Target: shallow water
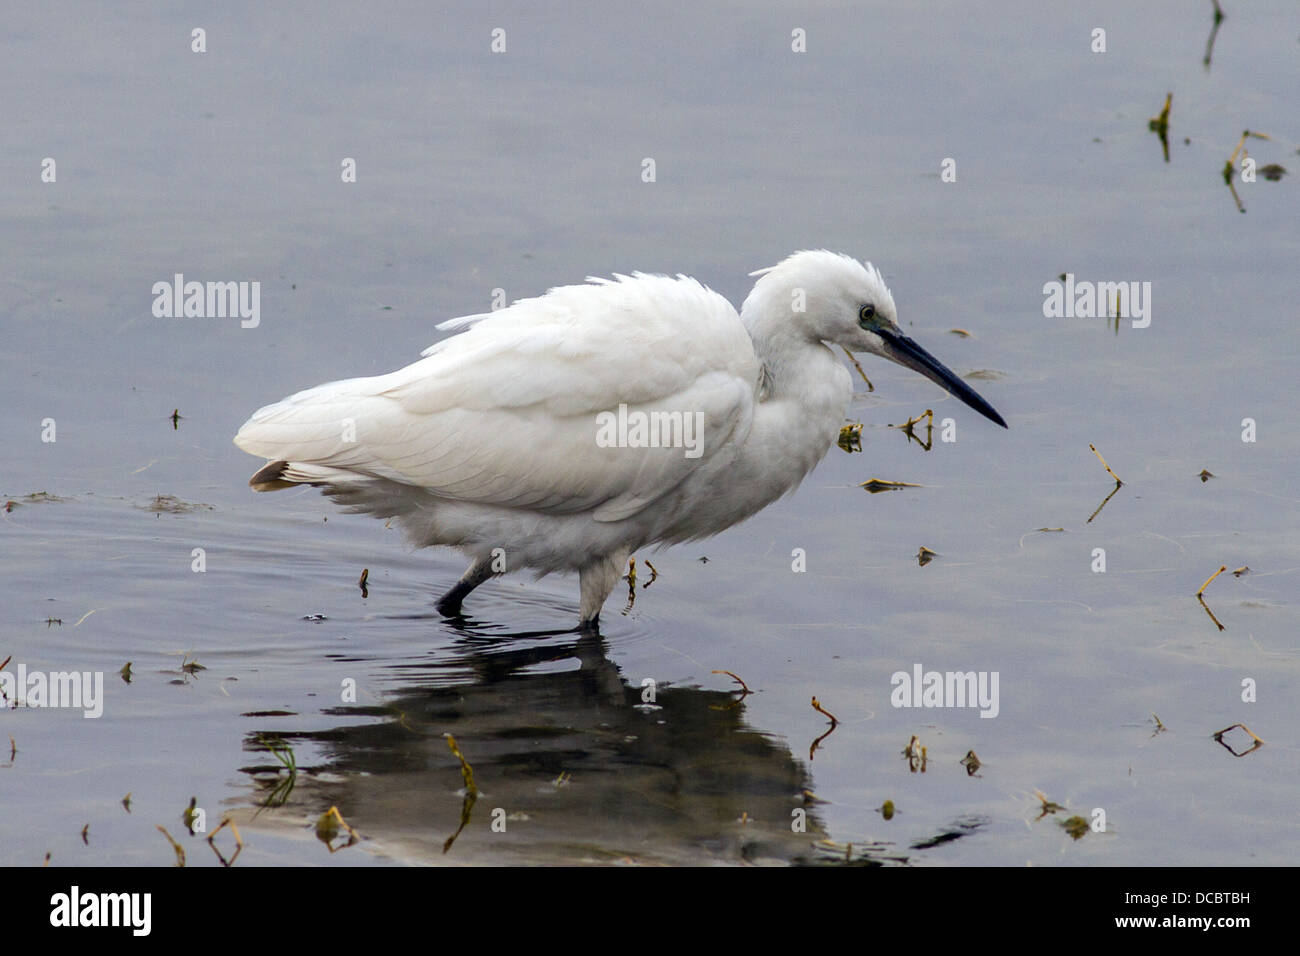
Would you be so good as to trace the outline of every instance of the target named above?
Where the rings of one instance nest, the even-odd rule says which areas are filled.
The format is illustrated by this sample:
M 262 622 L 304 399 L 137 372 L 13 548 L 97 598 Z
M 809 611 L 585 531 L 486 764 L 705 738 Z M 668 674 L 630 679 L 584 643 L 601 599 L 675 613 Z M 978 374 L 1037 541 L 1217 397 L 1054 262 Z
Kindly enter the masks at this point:
M 1257 162 L 1300 167 L 1294 102 L 1297 20 L 1288 3 L 1229 10 L 1205 69 L 1209 10 L 1162 2 L 1061 13 L 1010 3 L 996 16 L 959 5 L 818 11 L 607 8 L 578 22 L 523 9 L 489 22 L 467 8 L 436 20 L 420 6 L 297 14 L 230 4 L 198 23 L 164 6 L 90 18 L 74 5 L 18 11 L 1 43 L 14 162 L 0 189 L 9 213 L 0 287 L 0 426 L 3 436 L 0 654 L 31 670 L 104 672 L 104 716 L 59 709 L 9 709 L 0 861 L 20 863 L 171 865 L 163 824 L 197 866 L 218 861 L 180 819 L 192 796 L 213 828 L 229 812 L 247 843 L 238 864 L 868 861 L 922 865 L 1286 864 L 1297 858 L 1300 518 L 1295 179 L 1236 184 L 1244 216 L 1219 173 L 1244 127 L 1272 135 L 1248 145 Z M 865 422 L 860 454 L 835 449 L 794 495 L 711 541 L 638 556 L 637 600 L 609 599 L 600 640 L 576 635 L 576 578 L 510 576 L 475 591 L 459 628 L 434 615 L 431 602 L 464 568 L 456 554 L 409 551 L 383 522 L 342 514 L 311 490 L 254 496 L 245 481 L 258 464 L 229 443 L 251 410 L 307 385 L 398 368 L 436 338 L 435 322 L 589 275 L 637 269 L 692 273 L 739 304 L 753 270 L 809 245 L 853 252 L 882 266 L 910 335 L 974 384 L 1012 425 L 1003 433 L 911 372 L 868 359 L 849 420 Z M 1067 271 L 1081 279 L 1151 281 L 1151 325 L 1043 317 L 1043 285 Z M 175 275 L 261 281 L 261 321 L 154 318 L 151 286 Z M 891 707 L 892 674 L 924 669 L 999 673 L 999 712 Z M 330 855 L 310 824 L 336 804 L 361 842 Z M 1239 721 L 1267 743 L 1238 759 L 1210 736 Z M 454 734 L 481 791 L 462 830 L 463 779 L 443 734 Z M 930 452 L 890 427 L 929 407 L 937 418 Z M 1058 821 L 1101 808 L 1107 829 L 1072 840 Z M 1173 90 L 1169 163 L 1147 124 Z M 872 477 L 921 485 L 871 496 L 857 485 Z M 914 734 L 927 751 L 924 770 L 901 753 Z M 358 183 L 339 183 L 343 156 L 358 159 Z M 507 53 L 487 53 L 494 25 L 507 29 Z M 209 52 L 188 51 L 193 26 L 206 27 Z M 1108 53 L 1088 51 L 1095 26 L 1107 28 Z M 57 183 L 39 182 L 43 156 L 57 159 Z M 808 53 L 790 53 L 792 28 L 807 30 Z M 1041 818 L 1038 792 L 1069 809 Z M 939 181 L 942 158 L 957 160 L 957 182 Z M 972 749 L 984 764 L 972 777 L 958 761 Z M 644 157 L 656 159 L 657 182 L 640 182 Z M 1089 442 L 1125 482 L 1115 489 Z

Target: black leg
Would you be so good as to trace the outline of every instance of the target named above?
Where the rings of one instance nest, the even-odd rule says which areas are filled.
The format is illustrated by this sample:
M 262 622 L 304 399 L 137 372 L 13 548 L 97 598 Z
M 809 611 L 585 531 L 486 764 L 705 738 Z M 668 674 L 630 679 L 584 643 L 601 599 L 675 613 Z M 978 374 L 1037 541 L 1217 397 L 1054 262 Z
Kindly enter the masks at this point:
M 447 617 L 460 617 L 462 601 L 476 588 L 494 575 L 491 565 L 491 559 L 481 559 L 475 561 L 453 587 L 437 601 L 435 606 L 439 613 Z

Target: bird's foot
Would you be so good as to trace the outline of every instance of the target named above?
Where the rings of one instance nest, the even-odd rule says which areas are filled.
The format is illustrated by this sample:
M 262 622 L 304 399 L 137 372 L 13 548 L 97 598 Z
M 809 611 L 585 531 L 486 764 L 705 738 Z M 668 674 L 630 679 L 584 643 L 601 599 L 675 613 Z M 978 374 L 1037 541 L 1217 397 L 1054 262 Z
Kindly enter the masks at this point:
M 435 610 L 446 619 L 464 619 L 461 597 L 448 594 L 438 600 L 435 604 Z

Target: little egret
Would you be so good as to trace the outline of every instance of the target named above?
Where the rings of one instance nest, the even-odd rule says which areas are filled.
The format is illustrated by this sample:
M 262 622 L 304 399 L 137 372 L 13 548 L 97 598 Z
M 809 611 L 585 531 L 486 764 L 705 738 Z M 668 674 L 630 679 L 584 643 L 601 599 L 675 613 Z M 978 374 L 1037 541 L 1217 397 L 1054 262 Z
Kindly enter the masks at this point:
M 1007 426 L 990 404 L 899 329 L 892 295 L 874 266 L 829 251 L 802 251 L 763 271 L 738 313 L 727 300 L 690 277 L 635 274 L 557 288 L 494 312 L 454 319 L 436 326 L 457 333 L 423 351 L 423 359 L 387 375 L 336 381 L 300 392 L 256 411 L 233 439 L 242 450 L 269 460 L 249 481 L 257 492 L 313 484 L 348 510 L 396 520 L 416 547 L 449 544 L 472 559 L 466 574 L 437 602 L 440 613 L 456 617 L 465 596 L 493 575 L 516 569 L 579 572 L 581 624 L 594 629 L 602 607 L 636 549 L 708 537 L 741 521 L 798 486 L 836 441 L 853 392 L 849 371 L 828 345 L 881 356 L 922 374 L 992 421 Z

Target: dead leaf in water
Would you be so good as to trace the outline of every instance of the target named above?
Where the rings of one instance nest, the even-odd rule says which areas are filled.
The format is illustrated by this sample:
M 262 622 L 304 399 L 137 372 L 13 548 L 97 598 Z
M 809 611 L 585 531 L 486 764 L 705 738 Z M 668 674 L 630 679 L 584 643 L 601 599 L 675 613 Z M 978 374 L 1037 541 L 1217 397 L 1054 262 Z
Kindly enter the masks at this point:
M 866 482 L 860 484 L 860 486 L 872 494 L 904 488 L 912 488 L 923 487 L 922 485 L 897 481 L 891 481 L 876 479 L 872 478 Z

